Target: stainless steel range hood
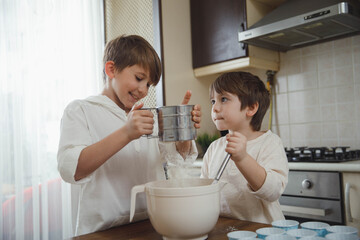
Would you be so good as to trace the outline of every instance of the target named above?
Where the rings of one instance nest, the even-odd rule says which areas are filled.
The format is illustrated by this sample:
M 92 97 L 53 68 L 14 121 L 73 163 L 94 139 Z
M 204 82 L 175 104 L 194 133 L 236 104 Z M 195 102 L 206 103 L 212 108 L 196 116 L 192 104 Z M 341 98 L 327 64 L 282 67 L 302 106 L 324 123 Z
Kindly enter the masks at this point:
M 338 38 L 354 35 L 360 33 L 360 0 L 288 0 L 274 10 L 252 26 L 247 31 L 239 32 L 238 36 L 240 42 L 274 50 L 285 51 Z

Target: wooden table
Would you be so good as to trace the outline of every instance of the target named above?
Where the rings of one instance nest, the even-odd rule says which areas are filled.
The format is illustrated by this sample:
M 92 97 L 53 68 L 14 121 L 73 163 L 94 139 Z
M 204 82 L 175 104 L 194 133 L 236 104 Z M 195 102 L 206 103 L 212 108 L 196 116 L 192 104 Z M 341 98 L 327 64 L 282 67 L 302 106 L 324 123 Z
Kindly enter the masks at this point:
M 103 231 L 93 233 L 71 238 L 73 240 L 82 240 L 105 239 L 103 240 L 114 239 L 121 240 L 130 239 L 134 240 L 138 239 L 161 240 L 162 236 L 155 231 L 151 224 L 149 220 L 145 220 L 138 222 L 124 225 Z M 272 225 L 232 219 L 228 218 L 220 217 L 216 225 L 213 229 L 209 234 L 208 239 L 211 240 L 228 240 L 227 235 L 228 232 L 237 230 L 241 230 L 256 231 L 258 228 L 271 226 Z

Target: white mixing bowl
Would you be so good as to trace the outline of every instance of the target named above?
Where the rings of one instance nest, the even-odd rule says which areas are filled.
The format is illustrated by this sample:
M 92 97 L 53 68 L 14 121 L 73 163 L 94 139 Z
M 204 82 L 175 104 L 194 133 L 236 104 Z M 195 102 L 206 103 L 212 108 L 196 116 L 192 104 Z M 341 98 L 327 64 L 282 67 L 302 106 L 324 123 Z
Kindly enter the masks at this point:
M 132 221 L 135 211 L 136 194 L 142 192 L 146 192 L 147 209 L 151 223 L 157 232 L 162 235 L 164 239 L 206 239 L 209 233 L 215 225 L 218 219 L 220 211 L 220 190 L 224 184 L 220 182 L 212 185 L 213 179 L 173 179 L 171 180 L 166 180 L 150 182 L 143 185 L 133 186 L 131 193 L 131 198 L 130 221 Z

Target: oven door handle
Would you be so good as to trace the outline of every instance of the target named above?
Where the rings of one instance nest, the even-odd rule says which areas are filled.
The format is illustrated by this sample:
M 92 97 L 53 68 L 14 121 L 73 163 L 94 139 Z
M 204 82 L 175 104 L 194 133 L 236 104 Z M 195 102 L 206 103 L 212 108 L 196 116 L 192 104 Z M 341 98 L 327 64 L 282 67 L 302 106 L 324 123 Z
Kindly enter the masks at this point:
M 317 216 L 327 216 L 325 215 L 329 212 L 328 211 L 327 209 L 311 208 L 294 206 L 286 205 L 280 205 L 282 211 L 285 212 L 301 214 L 305 214 Z
M 351 185 L 350 183 L 346 183 L 345 188 L 345 209 L 348 223 L 349 222 L 353 222 L 353 219 L 351 214 L 350 199 L 350 191 Z

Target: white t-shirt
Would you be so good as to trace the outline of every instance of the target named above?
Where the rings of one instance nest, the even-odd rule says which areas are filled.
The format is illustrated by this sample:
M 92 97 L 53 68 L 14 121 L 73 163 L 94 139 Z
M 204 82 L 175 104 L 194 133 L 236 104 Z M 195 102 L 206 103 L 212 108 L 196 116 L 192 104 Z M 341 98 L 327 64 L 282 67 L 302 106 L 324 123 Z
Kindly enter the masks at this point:
M 247 153 L 255 159 L 261 166 L 265 168 L 267 175 L 264 184 L 258 191 L 254 192 L 250 187 L 245 179 L 232 160 L 229 161 L 219 181 L 227 182 L 221 192 L 221 215 L 244 220 L 265 223 L 270 223 L 275 220 L 284 219 L 278 200 L 283 192 L 286 186 L 288 178 L 288 164 L 286 154 L 281 139 L 269 130 L 257 138 L 247 142 Z M 203 165 L 201 171 L 201 177 L 208 178 L 215 178 L 220 166 L 226 155 L 225 149 L 226 143 L 226 138 L 222 137 L 211 144 L 204 156 L 203 161 Z
M 61 125 L 61 133 L 58 154 L 58 169 L 63 179 L 67 182 L 81 185 L 79 197 L 75 236 L 110 228 L 119 225 L 129 223 L 130 197 L 132 187 L 156 180 L 165 179 L 165 174 L 162 164 L 167 161 L 178 162 L 185 162 L 177 151 L 174 143 L 162 143 L 157 138 L 149 139 L 142 137 L 132 141 L 108 160 L 90 175 L 78 181 L 73 180 L 78 162 L 79 155 L 84 148 L 99 141 L 123 126 L 127 120 L 126 112 L 120 108 L 110 99 L 103 95 L 89 97 L 84 100 L 76 100 L 70 103 L 66 108 L 63 115 Z M 136 201 L 136 210 L 134 221 L 147 218 L 145 194 L 138 194 Z M 193 140 L 192 153 L 185 160 L 190 164 L 197 158 L 197 151 Z

